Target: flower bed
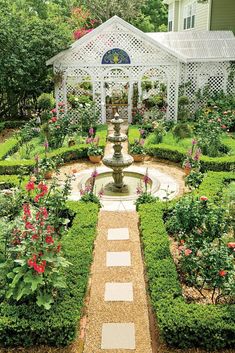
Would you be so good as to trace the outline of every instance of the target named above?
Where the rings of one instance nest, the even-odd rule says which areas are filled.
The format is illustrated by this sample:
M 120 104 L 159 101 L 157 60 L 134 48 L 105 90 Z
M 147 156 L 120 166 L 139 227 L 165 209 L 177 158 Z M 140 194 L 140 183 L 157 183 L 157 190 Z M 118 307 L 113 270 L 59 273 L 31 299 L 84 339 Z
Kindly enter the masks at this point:
M 183 140 L 178 143 L 176 141 L 172 142 L 172 138 L 170 138 L 172 144 L 167 143 L 168 134 L 165 136 L 162 143 L 157 144 L 151 143 L 151 134 L 147 139 L 144 147 L 147 154 L 151 156 L 157 157 L 162 159 L 166 159 L 178 163 L 182 163 L 186 156 L 187 151 L 190 147 L 191 143 L 191 139 L 187 139 Z M 222 141 L 226 146 L 230 148 L 232 152 L 231 155 L 227 155 L 219 157 L 211 157 L 204 155 L 201 156 L 201 170 L 204 171 L 208 170 L 221 171 L 229 171 L 234 170 L 235 166 L 235 140 L 231 138 L 227 138 Z M 139 134 L 139 128 L 136 126 L 131 126 L 129 129 L 129 145 L 133 145 L 134 141 Z
M 43 309 L 32 303 L 28 304 L 18 304 L 1 302 L 0 307 L 0 344 L 3 346 L 27 346 L 44 344 L 55 346 L 63 346 L 67 345 L 73 341 L 76 335 L 77 327 L 82 312 L 84 296 L 86 292 L 90 266 L 92 259 L 93 244 L 96 232 L 96 228 L 98 213 L 98 209 L 97 205 L 74 202 L 68 202 L 68 208 L 75 217 L 68 234 L 63 241 L 63 248 L 66 259 L 71 263 L 70 267 L 66 270 L 67 288 L 63 289 L 54 304 L 52 309 L 48 311 Z
M 0 146 L 0 160 L 0 174 L 19 174 L 19 168 L 24 168 L 24 174 L 30 173 L 33 169 L 35 165 L 35 161 L 31 159 L 29 160 L 3 160 L 8 155 L 14 153 L 17 149 L 19 145 L 16 139 L 10 139 Z M 62 147 L 48 153 L 48 158 L 54 158 L 58 157 L 62 158 L 65 163 L 87 157 L 87 153 L 88 145 L 86 144 L 79 144 L 81 145 L 76 145 L 69 147 Z M 99 137 L 99 146 L 104 150 L 106 142 L 107 132 L 107 125 L 98 125 L 96 132 L 96 136 Z
M 148 282 L 153 308 L 155 312 L 162 336 L 169 345 L 179 348 L 202 347 L 207 349 L 216 350 L 222 348 L 235 348 L 235 305 L 204 305 L 192 303 L 187 304 L 182 295 L 181 287 L 175 265 L 170 252 L 170 243 L 163 219 L 165 204 L 159 202 L 154 204 L 143 205 L 139 206 L 140 226 L 144 251 L 145 262 L 147 268 Z M 235 178 L 232 173 L 215 173 L 211 172 L 201 185 L 199 190 L 204 191 L 209 185 L 208 194 L 211 198 L 216 197 L 219 187 L 223 185 L 225 180 L 230 180 Z M 218 183 L 218 187 L 214 187 Z

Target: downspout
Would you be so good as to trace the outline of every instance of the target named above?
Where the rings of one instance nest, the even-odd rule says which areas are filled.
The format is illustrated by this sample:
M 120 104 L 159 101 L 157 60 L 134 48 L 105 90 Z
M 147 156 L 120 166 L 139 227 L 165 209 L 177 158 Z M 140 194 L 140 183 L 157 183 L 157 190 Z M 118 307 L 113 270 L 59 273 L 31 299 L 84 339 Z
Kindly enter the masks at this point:
M 211 29 L 211 20 L 212 10 L 213 4 L 213 0 L 209 0 L 209 10 L 208 17 L 209 15 L 208 22 L 208 31 L 212 30 Z

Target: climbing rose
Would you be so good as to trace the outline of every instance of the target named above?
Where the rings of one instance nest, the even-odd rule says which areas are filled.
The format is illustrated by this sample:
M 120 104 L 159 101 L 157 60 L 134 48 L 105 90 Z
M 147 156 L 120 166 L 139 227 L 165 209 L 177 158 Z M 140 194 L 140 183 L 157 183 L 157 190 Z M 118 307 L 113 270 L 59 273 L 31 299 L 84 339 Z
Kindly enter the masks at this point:
M 209 199 L 205 196 L 201 196 L 200 199 L 200 201 L 207 201 Z

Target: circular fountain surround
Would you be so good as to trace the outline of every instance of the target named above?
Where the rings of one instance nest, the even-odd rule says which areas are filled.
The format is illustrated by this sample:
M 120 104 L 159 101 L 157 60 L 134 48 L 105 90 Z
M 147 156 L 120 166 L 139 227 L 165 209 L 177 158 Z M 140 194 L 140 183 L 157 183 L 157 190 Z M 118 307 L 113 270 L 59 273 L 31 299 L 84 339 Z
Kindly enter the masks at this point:
M 134 166 L 133 165 L 125 169 L 124 174 L 124 180 L 125 184 L 131 183 L 132 185 L 127 192 L 112 192 L 107 189 L 101 199 L 102 209 L 107 210 L 114 211 L 135 210 L 135 205 L 134 203 L 138 196 L 136 192 L 136 188 L 140 183 L 146 173 L 146 168 Z M 157 169 L 153 168 L 148 168 L 148 176 L 151 180 L 151 184 L 148 186 L 148 190 L 151 191 L 152 195 L 158 197 L 162 200 L 166 199 L 167 192 L 171 192 L 169 199 L 174 198 L 177 194 L 179 189 L 178 184 L 173 178 L 166 174 L 161 172 Z M 79 190 L 89 183 L 94 168 L 92 168 L 75 174 L 75 178 L 72 183 L 72 193 L 69 199 L 78 200 L 81 198 Z M 98 176 L 96 177 L 95 188 L 95 192 L 97 195 L 101 188 L 107 184 L 112 180 L 112 171 L 106 167 L 97 167 Z M 144 187 L 143 180 L 141 185 Z

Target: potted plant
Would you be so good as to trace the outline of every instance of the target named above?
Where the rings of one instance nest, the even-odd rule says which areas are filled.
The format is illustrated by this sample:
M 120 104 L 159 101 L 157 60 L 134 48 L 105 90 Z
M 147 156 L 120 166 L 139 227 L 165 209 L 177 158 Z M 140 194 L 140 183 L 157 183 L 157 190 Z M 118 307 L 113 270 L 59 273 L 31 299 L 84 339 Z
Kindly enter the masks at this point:
M 54 171 L 57 169 L 58 164 L 58 160 L 56 159 L 49 158 L 45 156 L 45 157 L 38 161 L 38 167 L 39 173 L 41 173 L 45 179 L 51 179 Z
M 86 143 L 89 145 L 87 153 L 91 162 L 94 163 L 98 163 L 101 161 L 103 154 L 103 150 L 99 145 L 99 137 L 94 137 L 94 129 L 91 127 L 89 130 L 89 135 L 91 135 L 87 138 Z
M 132 156 L 135 162 L 139 162 L 143 161 L 145 152 L 144 151 L 144 140 L 142 139 L 135 139 L 134 143 L 131 147 L 130 149 L 130 153 Z

